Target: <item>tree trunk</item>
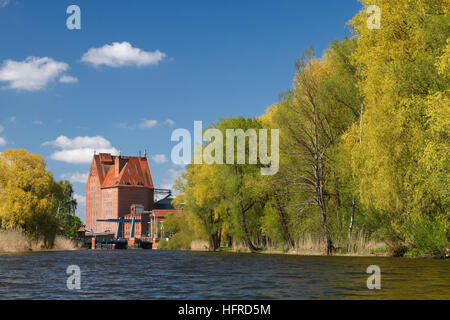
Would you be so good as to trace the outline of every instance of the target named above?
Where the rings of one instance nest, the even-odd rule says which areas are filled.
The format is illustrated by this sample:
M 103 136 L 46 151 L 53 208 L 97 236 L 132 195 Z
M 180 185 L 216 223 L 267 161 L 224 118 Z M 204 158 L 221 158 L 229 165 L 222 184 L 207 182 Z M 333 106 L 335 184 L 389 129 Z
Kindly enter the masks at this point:
M 282 225 L 286 242 L 291 250 L 292 249 L 294 248 L 294 243 L 290 235 L 285 219 L 285 215 L 280 203 L 278 197 L 275 197 L 275 200 L 276 208 L 278 212 L 280 217 L 280 221 Z
M 249 248 L 251 252 L 257 252 L 258 250 L 251 241 L 247 227 L 245 213 L 248 210 L 253 206 L 251 205 L 245 209 L 244 208 L 242 203 L 242 199 L 241 190 L 238 189 L 237 191 L 239 194 L 239 198 L 240 198 L 239 202 L 241 218 L 241 222 L 243 230 L 244 235 L 243 239 L 245 246 Z M 237 167 L 235 164 L 234 167 L 235 176 L 238 180 L 239 176 L 237 171 Z
M 316 107 L 317 106 L 313 105 L 314 109 L 313 117 L 314 131 L 314 159 L 315 164 L 314 168 L 315 180 L 315 185 L 317 201 L 320 211 L 323 235 L 326 245 L 326 254 L 331 255 L 334 248 L 332 243 L 330 234 L 328 229 L 327 220 L 327 216 L 324 198 L 323 186 L 324 180 L 323 159 L 321 154 L 319 150 L 319 137 L 318 133 L 317 112 Z
M 250 238 L 249 233 L 247 227 L 245 215 L 241 204 L 241 218 L 244 234 L 244 238 L 243 238 L 245 245 L 249 248 L 252 253 L 258 252 L 259 250 L 259 249 L 255 247 Z
M 219 249 L 218 240 L 218 233 L 217 231 L 212 234 L 211 234 L 210 238 L 211 246 L 213 250 L 213 251 L 217 251 L 218 247 Z
M 351 247 L 351 242 L 352 230 L 354 221 L 355 201 L 355 194 L 353 194 L 352 201 L 351 217 L 349 226 L 348 235 L 348 239 L 347 250 L 349 251 Z M 365 105 L 361 104 L 360 119 L 360 126 L 359 141 L 360 146 L 362 142 L 362 128 L 363 118 L 364 106 Z
M 349 251 L 351 247 L 351 240 L 353 224 L 354 220 L 355 202 L 355 197 L 353 194 L 352 200 L 352 204 L 351 215 L 349 227 L 348 234 L 348 239 L 347 250 Z
M 228 244 L 227 242 L 229 248 L 232 248 L 233 244 L 233 238 L 231 236 L 227 236 L 227 240 Z

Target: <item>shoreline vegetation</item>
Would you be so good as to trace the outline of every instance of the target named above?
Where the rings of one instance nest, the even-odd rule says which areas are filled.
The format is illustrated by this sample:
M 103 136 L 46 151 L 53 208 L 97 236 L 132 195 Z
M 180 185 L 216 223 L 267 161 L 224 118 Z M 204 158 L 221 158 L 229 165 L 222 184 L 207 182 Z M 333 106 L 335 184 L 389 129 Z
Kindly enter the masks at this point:
M 75 239 L 78 235 L 78 229 L 82 226 L 82 222 L 75 214 L 77 202 L 74 196 L 73 186 L 67 181 L 55 181 L 51 172 L 46 169 L 46 163 L 41 155 L 31 154 L 22 149 L 16 150 L 9 149 L 0 153 L 0 252 L 23 252 L 57 250 L 72 250 L 76 248 L 76 244 L 69 239 Z
M 301 244 L 297 244 L 292 248 L 282 248 L 274 246 L 263 247 L 255 254 L 270 254 L 308 256 L 327 256 L 323 248 L 323 244 L 319 242 L 315 242 L 309 239 Z M 387 245 L 384 243 L 379 243 L 371 242 L 369 243 L 365 243 L 363 247 L 355 245 L 355 249 L 348 252 L 345 250 L 340 250 L 334 253 L 333 256 L 366 257 L 384 256 L 387 257 L 392 256 L 389 252 Z M 256 253 L 253 252 L 243 244 L 233 244 L 233 247 L 220 247 L 215 251 L 220 252 L 245 253 Z M 191 251 L 212 251 L 209 246 L 207 241 L 195 241 L 195 243 L 191 243 Z
M 285 255 L 312 256 L 328 256 L 324 248 L 324 244 L 320 241 L 315 241 L 308 236 L 306 239 L 296 242 L 293 248 L 271 246 L 261 247 L 259 251 L 252 251 L 242 243 L 241 244 L 233 243 L 231 247 L 221 246 L 215 250 L 211 250 L 210 243 L 206 240 L 192 240 L 188 248 L 175 248 L 168 246 L 169 241 L 162 240 L 157 249 L 164 250 L 176 250 L 200 252 L 247 253 Z M 363 237 L 355 237 L 351 251 L 347 249 L 346 245 L 339 246 L 332 256 L 347 257 L 396 257 L 413 258 L 436 259 L 450 259 L 450 250 L 447 250 L 447 254 L 444 256 L 425 254 L 427 255 L 399 254 L 385 242 L 376 242 L 372 240 L 368 240 Z
M 331 255 L 380 255 L 448 258 L 450 251 L 450 34 L 450 10 L 447 0 L 378 0 L 377 5 L 382 12 L 380 29 L 368 28 L 370 0 L 361 0 L 363 8 L 348 24 L 354 35 L 350 38 L 332 41 L 321 57 L 316 56 L 313 48 L 307 50 L 295 64 L 295 75 L 290 88 L 260 116 L 255 118 L 234 117 L 222 118 L 211 124 L 203 146 L 194 149 L 194 154 L 199 154 L 200 163 L 189 164 L 173 188 L 178 191 L 173 203 L 184 215 L 168 215 L 164 221 L 164 230 L 171 238 L 160 242 L 159 249 L 187 249 L 231 250 L 259 253 L 280 252 Z M 0 240 L 0 250 L 49 250 L 57 248 L 71 248 L 71 244 L 59 237 L 75 238 L 82 223 L 74 214 L 77 205 L 71 183 L 64 181 L 55 181 L 42 156 L 22 150 L 9 150 L 0 153 L 0 224 L 4 240 Z M 262 176 L 263 171 L 275 158 L 277 174 Z M 218 143 L 229 131 L 240 132 L 223 143 Z M 266 159 L 260 163 L 254 160 L 258 152 Z M 24 230 L 22 234 L 6 231 L 10 229 Z
M 0 230 L 0 254 L 19 253 L 37 252 L 56 251 L 69 251 L 81 249 L 77 242 L 60 235 L 57 235 L 55 238 L 53 247 L 49 248 L 46 248 L 43 239 L 31 240 L 24 232 L 19 229 L 7 229 L 5 230 Z
M 239 242 L 247 252 L 263 252 L 265 248 L 282 248 L 277 251 L 321 252 L 326 255 L 382 252 L 394 256 L 417 256 L 448 257 L 450 245 L 450 113 L 450 13 L 447 0 L 379 0 L 377 5 L 382 13 L 380 28 L 369 28 L 371 0 L 361 0 L 363 7 L 347 24 L 352 29 L 353 37 L 332 41 L 321 57 L 316 55 L 313 48 L 308 49 L 295 64 L 296 69 L 291 88 L 280 94 L 279 101 L 268 107 L 263 115 L 254 118 L 234 117 L 221 118 L 204 131 L 204 143 L 193 151 L 196 156 L 175 184 L 178 194 L 174 200 L 175 208 L 184 211 L 184 217 L 166 217 L 164 231 L 174 236 L 163 246 L 172 249 L 189 249 L 192 239 L 205 239 L 213 252 Z M 279 161 L 275 175 L 261 175 L 261 169 L 268 168 L 267 161 L 257 163 L 255 154 L 266 155 L 268 146 L 278 145 L 266 158 Z M 223 139 L 230 131 L 241 132 L 230 139 Z M 296 239 L 308 239 L 310 246 L 296 243 Z M 366 245 L 355 247 L 361 239 Z

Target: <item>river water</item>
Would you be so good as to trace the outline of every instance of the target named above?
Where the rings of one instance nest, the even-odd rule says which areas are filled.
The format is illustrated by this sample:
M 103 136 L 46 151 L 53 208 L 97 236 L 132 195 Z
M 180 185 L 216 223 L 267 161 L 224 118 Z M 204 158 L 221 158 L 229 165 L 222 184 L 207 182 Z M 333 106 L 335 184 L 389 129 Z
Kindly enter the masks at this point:
M 78 251 L 52 252 L 0 255 L 0 299 L 450 299 L 450 260 L 393 258 L 381 257 L 327 257 L 280 255 L 223 253 L 152 250 L 80 250 Z M 369 265 L 378 265 L 381 271 L 381 290 L 369 290 L 366 283 L 369 276 L 365 271 Z M 70 275 L 66 273 L 68 265 L 78 265 L 81 271 L 80 281 L 81 289 L 68 290 L 67 280 Z

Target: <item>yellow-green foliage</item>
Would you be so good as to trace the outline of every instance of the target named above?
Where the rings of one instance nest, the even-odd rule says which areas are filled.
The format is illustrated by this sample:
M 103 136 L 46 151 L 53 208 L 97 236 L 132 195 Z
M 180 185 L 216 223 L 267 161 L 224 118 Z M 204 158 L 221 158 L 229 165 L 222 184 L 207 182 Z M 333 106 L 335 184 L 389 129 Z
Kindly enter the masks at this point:
M 353 168 L 359 180 L 359 193 L 363 202 L 391 214 L 393 226 L 397 236 L 422 248 L 424 243 L 417 239 L 417 234 L 408 227 L 415 226 L 428 219 L 437 225 L 441 219 L 449 220 L 449 129 L 449 75 L 448 71 L 449 51 L 448 39 L 450 35 L 449 0 L 420 0 L 416 1 L 402 0 L 393 1 L 383 0 L 375 1 L 362 0 L 365 6 L 376 4 L 382 9 L 381 29 L 375 30 L 366 28 L 367 15 L 364 9 L 350 22 L 357 34 L 357 47 L 353 57 L 354 64 L 358 68 L 360 76 L 359 86 L 363 94 L 365 108 L 362 130 L 362 144 L 358 143 L 356 125 L 346 137 L 348 144 L 352 146 Z M 441 229 L 444 239 L 450 230 Z M 423 222 L 425 228 L 430 222 Z M 444 249 L 447 244 L 441 242 Z
M 328 232 L 342 252 L 347 240 L 350 249 L 350 221 L 353 213 L 352 232 L 362 239 L 387 242 L 396 254 L 403 254 L 406 249 L 413 254 L 444 255 L 449 244 L 450 230 L 450 157 L 450 88 L 450 0 L 362 0 L 363 8 L 349 23 L 354 31 L 354 37 L 332 43 L 322 58 L 316 58 L 312 50 L 307 50 L 298 65 L 292 89 L 283 95 L 279 103 L 274 104 L 254 123 L 251 119 L 233 118 L 222 119 L 214 127 L 220 129 L 262 125 L 266 128 L 280 128 L 280 167 L 277 175 L 263 179 L 252 168 L 244 166 L 189 165 L 179 189 L 184 193 L 176 199 L 185 208 L 191 230 L 204 237 L 219 237 L 222 243 L 243 242 L 279 246 L 298 241 L 308 234 L 321 237 Z M 372 4 L 381 8 L 381 29 L 370 29 L 367 25 L 369 14 L 365 11 Z
M 45 247 L 52 247 L 57 228 L 55 185 L 51 173 L 46 170 L 43 158 L 39 155 L 30 154 L 24 150 L 8 150 L 0 154 L 0 219 L 2 228 L 19 228 L 24 230 L 26 234 L 36 240 L 43 236 Z

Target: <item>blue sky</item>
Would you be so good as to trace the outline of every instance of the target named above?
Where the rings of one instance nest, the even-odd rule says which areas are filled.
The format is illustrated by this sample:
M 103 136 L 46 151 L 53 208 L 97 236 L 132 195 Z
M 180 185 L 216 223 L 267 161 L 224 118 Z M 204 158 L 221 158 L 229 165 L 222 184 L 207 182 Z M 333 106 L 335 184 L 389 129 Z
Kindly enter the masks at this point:
M 362 6 L 355 0 L 335 1 L 267 0 L 213 1 L 141 1 L 137 0 L 117 1 L 64 1 L 0 0 L 0 150 L 24 148 L 33 153 L 42 154 L 56 179 L 71 178 L 80 203 L 77 214 L 84 220 L 84 206 L 82 202 L 85 191 L 84 179 L 90 166 L 86 159 L 86 151 L 90 148 L 121 151 L 125 155 L 138 155 L 139 150 L 148 150 L 152 175 L 157 187 L 168 187 L 183 169 L 170 162 L 170 152 L 175 143 L 170 141 L 171 132 L 178 127 L 193 130 L 193 120 L 202 120 L 205 127 L 221 117 L 234 116 L 256 117 L 263 114 L 266 108 L 278 100 L 279 94 L 289 89 L 295 72 L 294 63 L 306 48 L 313 46 L 320 56 L 331 41 L 352 35 L 346 24 Z M 68 30 L 66 26 L 67 6 L 75 4 L 81 8 L 81 30 Z

